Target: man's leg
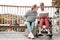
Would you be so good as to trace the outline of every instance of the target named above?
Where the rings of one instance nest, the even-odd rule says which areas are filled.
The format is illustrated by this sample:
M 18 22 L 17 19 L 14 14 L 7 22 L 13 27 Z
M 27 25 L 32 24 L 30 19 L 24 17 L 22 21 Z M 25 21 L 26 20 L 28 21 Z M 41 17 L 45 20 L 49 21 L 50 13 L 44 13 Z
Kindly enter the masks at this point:
M 27 28 L 29 32 L 28 37 L 30 38 L 34 38 L 33 34 L 32 33 L 32 29 L 30 23 L 31 22 L 27 22 Z
M 35 24 L 35 22 L 31 22 L 31 31 L 33 31 Z M 31 34 L 31 38 L 34 38 L 34 36 L 32 32 Z
M 28 36 L 28 38 L 31 38 L 31 31 L 30 22 L 26 21 L 27 28 L 29 33 Z
M 50 32 L 49 27 L 49 22 L 48 18 L 45 18 L 45 22 L 46 28 L 48 32 L 49 35 L 50 33 L 49 30 Z
M 27 21 L 26 23 L 28 31 L 31 32 L 31 29 L 30 22 Z
M 33 28 L 35 27 L 35 22 L 32 22 L 31 25 L 31 29 L 33 32 Z
M 40 18 L 39 29 L 39 34 L 41 34 L 42 28 L 44 21 L 43 17 L 41 20 Z

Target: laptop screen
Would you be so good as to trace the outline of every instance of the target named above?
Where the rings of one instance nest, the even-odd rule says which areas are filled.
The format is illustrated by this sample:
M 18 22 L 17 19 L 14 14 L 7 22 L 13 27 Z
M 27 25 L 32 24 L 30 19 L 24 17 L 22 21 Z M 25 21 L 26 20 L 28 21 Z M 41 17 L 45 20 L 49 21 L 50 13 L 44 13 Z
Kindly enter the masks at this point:
M 41 13 L 40 12 L 39 17 L 45 17 L 49 16 L 49 13 Z

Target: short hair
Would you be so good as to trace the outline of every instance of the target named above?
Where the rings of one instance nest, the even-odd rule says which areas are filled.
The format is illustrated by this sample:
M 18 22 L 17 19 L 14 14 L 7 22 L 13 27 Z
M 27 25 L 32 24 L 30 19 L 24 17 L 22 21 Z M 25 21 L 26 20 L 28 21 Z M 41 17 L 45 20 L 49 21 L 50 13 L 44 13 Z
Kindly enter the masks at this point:
M 32 6 L 32 10 L 38 6 L 36 4 Z
M 43 1 L 41 4 L 40 2 L 40 6 L 44 5 Z

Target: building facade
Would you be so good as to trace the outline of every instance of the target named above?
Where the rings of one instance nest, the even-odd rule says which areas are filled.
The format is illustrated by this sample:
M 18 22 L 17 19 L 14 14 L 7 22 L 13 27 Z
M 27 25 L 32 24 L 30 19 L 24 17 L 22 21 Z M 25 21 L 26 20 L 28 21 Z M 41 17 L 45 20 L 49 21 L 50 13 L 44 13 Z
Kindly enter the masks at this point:
M 12 21 L 12 24 L 14 24 L 16 20 L 18 22 L 16 23 L 23 24 L 24 23 L 23 20 L 22 16 L 9 14 L 0 14 L 0 24 L 9 24 L 9 21 Z

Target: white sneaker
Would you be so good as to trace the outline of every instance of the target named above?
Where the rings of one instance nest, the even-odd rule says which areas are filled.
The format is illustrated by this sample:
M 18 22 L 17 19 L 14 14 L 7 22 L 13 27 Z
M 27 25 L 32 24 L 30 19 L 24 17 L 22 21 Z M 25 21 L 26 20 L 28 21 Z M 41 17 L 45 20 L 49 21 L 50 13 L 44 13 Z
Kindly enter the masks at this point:
M 44 30 L 49 31 L 47 29 Z
M 39 31 L 38 36 L 42 36 L 44 35 L 40 32 Z
M 41 32 L 37 33 L 40 34 L 41 34 Z
M 47 35 L 48 36 L 50 36 L 51 35 L 49 31 Z
M 47 33 L 50 34 L 50 32 Z
M 29 38 L 31 38 L 31 34 L 29 32 L 28 37 Z
M 33 40 L 34 38 L 34 36 L 31 31 L 30 36 Z

